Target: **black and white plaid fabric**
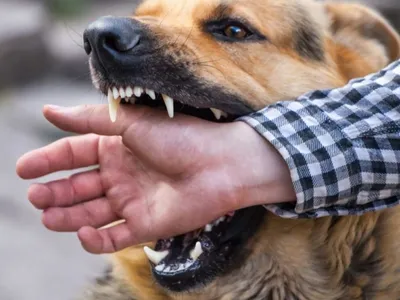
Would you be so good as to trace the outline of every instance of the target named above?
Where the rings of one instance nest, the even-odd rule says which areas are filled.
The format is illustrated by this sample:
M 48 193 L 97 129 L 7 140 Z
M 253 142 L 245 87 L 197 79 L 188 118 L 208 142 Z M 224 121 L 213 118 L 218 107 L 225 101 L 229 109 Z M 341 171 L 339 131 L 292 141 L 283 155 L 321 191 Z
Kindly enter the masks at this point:
M 274 145 L 286 161 L 289 167 L 297 196 L 297 202 L 292 204 L 266 205 L 267 209 L 280 216 L 288 218 L 313 218 L 338 215 L 355 215 L 387 208 L 400 203 L 400 60 L 378 73 L 351 81 L 347 86 L 337 89 L 311 92 L 294 101 L 280 102 L 258 112 L 240 119 L 254 128 Z

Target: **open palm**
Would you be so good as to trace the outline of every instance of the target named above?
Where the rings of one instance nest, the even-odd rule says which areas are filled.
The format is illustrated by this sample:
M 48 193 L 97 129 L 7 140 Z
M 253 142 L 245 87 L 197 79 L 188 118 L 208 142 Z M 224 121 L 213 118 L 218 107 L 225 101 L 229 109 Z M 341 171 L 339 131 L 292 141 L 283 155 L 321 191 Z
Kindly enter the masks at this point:
M 269 195 L 279 194 L 279 200 L 285 200 L 279 188 L 290 182 L 287 169 L 278 153 L 244 123 L 218 124 L 180 115 L 171 121 L 164 112 L 143 108 L 122 108 L 117 123 L 113 124 L 108 120 L 108 107 L 99 105 L 64 109 L 47 106 L 44 111 L 45 117 L 59 128 L 84 135 L 63 139 L 43 148 L 27 154 L 20 159 L 17 165 L 18 174 L 24 179 L 32 179 L 63 170 L 73 170 L 85 167 L 99 166 L 93 170 L 78 173 L 69 178 L 44 184 L 31 185 L 28 198 L 38 208 L 44 210 L 43 222 L 47 228 L 57 231 L 78 231 L 80 240 L 87 251 L 94 253 L 110 253 L 137 244 L 188 232 L 197 229 L 231 211 L 260 203 L 268 203 L 269 199 L 259 191 L 269 186 Z M 102 227 L 121 220 L 126 221 L 107 228 Z M 260 163 L 262 156 L 265 164 Z

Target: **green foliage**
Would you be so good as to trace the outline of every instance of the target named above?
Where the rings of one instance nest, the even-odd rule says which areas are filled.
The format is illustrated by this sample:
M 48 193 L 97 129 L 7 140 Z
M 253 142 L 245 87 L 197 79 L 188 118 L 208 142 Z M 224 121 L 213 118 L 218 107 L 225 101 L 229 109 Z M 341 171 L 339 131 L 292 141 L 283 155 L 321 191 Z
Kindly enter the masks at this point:
M 50 10 L 55 17 L 63 19 L 70 18 L 74 17 L 83 13 L 87 7 L 87 5 L 89 1 L 87 0 L 47 0 Z

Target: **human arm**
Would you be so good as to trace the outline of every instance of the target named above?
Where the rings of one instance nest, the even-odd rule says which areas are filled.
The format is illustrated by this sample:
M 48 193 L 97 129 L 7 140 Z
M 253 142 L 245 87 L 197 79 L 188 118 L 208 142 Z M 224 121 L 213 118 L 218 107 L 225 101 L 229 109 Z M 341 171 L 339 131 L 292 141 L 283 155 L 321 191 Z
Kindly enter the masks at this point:
M 354 80 L 342 88 L 324 91 L 316 91 L 305 95 L 294 101 L 287 101 L 271 105 L 261 111 L 241 119 L 251 126 L 277 148 L 289 167 L 298 202 L 265 206 L 279 216 L 290 218 L 312 218 L 335 215 L 361 214 L 382 209 L 396 205 L 400 200 L 400 61 L 397 61 L 381 72 L 359 79 Z

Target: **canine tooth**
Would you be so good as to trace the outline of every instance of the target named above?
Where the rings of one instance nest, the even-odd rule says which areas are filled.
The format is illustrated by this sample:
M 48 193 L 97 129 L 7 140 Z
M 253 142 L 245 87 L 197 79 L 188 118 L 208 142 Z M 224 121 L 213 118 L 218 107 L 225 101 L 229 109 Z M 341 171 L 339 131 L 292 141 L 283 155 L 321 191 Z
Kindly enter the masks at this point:
M 223 112 L 220 110 L 212 108 L 209 109 L 213 112 L 213 113 L 218 121 L 219 119 L 220 121 L 222 114 L 223 116 Z
M 227 118 L 229 116 L 228 113 L 224 112 L 222 112 L 222 116 L 225 118 Z
M 133 91 L 135 96 L 139 98 L 140 97 L 141 97 L 144 91 L 143 90 L 141 87 L 134 87 L 134 90 Z
M 133 91 L 131 87 L 127 87 L 125 91 L 126 95 L 128 98 L 132 97 L 133 93 Z
M 168 250 L 160 252 L 155 251 L 150 248 L 146 246 L 144 247 L 144 251 L 149 260 L 156 265 L 158 265 L 169 253 L 169 251 Z
M 225 221 L 226 217 L 225 219 L 225 216 L 224 216 L 220 218 L 214 223 L 217 225 Z
M 154 268 L 158 271 L 163 271 L 164 267 L 165 269 L 165 264 L 162 264 L 157 266 Z
M 168 113 L 168 114 L 170 118 L 174 118 L 174 100 L 168 96 L 163 94 L 162 97 L 165 103 Z
M 110 88 L 108 91 L 108 97 L 109 109 L 110 119 L 113 123 L 116 122 L 117 118 L 117 112 L 120 104 L 121 98 L 118 97 L 116 98 L 115 99 L 113 93 Z
M 179 264 L 179 267 L 177 271 L 181 271 L 186 269 L 184 264 Z
M 129 101 L 131 104 L 135 104 L 136 103 L 136 99 L 134 98 L 130 98 Z
M 125 90 L 122 86 L 119 91 L 120 96 L 121 98 L 125 98 L 126 97 Z
M 209 224 L 208 223 L 205 227 L 205 232 L 211 232 L 212 231 L 213 225 Z
M 156 100 L 156 95 L 154 91 L 150 89 L 146 89 L 146 94 L 150 96 L 149 97 L 153 100 Z
M 117 88 L 115 87 L 114 86 L 112 90 L 114 98 L 115 99 L 119 98 L 119 92 Z
M 194 249 L 190 252 L 190 256 L 194 261 L 198 259 L 203 252 L 203 251 L 202 247 L 201 242 L 197 242 Z
M 130 99 L 127 97 L 124 98 L 126 103 L 129 103 Z

